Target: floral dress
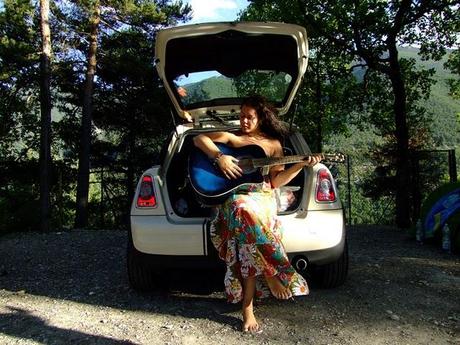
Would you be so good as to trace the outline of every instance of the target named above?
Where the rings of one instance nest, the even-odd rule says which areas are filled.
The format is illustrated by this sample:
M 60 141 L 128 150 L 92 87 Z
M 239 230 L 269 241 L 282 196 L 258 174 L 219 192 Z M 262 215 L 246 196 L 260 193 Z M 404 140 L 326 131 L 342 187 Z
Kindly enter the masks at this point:
M 226 295 L 229 302 L 236 303 L 243 299 L 243 291 L 242 279 L 256 276 L 256 297 L 262 298 L 270 295 L 270 291 L 265 281 L 264 276 L 277 276 L 285 287 L 289 288 L 293 295 L 307 295 L 309 291 L 308 286 L 304 278 L 296 272 L 290 263 L 281 240 L 281 225 L 277 217 L 277 206 L 273 190 L 267 182 L 259 184 L 251 184 L 242 186 L 223 203 L 220 207 L 215 209 L 216 214 L 211 223 L 211 239 L 219 254 L 220 258 L 226 262 L 227 269 L 224 282 Z

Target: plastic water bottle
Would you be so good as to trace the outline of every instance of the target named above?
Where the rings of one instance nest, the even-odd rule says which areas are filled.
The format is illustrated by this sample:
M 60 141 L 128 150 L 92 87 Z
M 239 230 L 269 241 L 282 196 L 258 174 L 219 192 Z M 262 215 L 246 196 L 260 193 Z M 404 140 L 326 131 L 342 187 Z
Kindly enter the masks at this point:
M 448 252 L 450 252 L 451 248 L 450 231 L 449 227 L 447 223 L 446 222 L 442 229 L 442 249 Z
M 416 225 L 416 241 L 421 244 L 423 243 L 424 239 L 424 232 L 422 226 L 421 221 L 422 220 L 418 219 Z

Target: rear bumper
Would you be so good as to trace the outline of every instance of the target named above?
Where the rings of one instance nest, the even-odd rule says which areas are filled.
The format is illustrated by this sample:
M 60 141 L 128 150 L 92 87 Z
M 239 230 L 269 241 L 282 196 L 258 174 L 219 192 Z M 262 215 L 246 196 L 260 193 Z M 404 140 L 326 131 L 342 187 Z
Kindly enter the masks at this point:
M 301 252 L 289 252 L 288 255 L 290 261 L 292 262 L 299 257 L 306 258 L 309 264 L 318 265 L 322 265 L 337 261 L 342 254 L 345 247 L 346 238 L 346 234 L 345 229 L 342 234 L 342 237 L 339 243 L 329 248 L 324 249 Z
M 198 221 L 194 223 L 180 224 L 171 222 L 166 216 L 135 216 L 131 215 L 131 224 L 130 222 L 133 243 L 135 248 L 140 252 L 160 256 L 202 256 L 206 254 L 205 249 L 206 241 L 204 221 Z
M 209 228 L 205 219 L 198 220 L 194 223 L 181 224 L 170 222 L 166 216 L 131 216 L 131 234 L 134 246 L 140 258 L 156 268 L 206 268 L 218 267 L 222 265 L 222 261 L 218 258 L 217 253 L 210 240 Z M 284 227 L 283 242 L 290 260 L 300 257 L 306 258 L 309 264 L 318 265 L 326 264 L 337 260 L 343 252 L 346 237 L 342 211 L 343 210 L 312 211 L 304 215 L 296 213 L 281 217 Z
M 167 269 L 210 269 L 225 270 L 225 263 L 218 257 L 217 252 L 212 246 L 211 241 L 207 241 L 207 255 L 164 255 L 144 253 L 134 248 L 139 259 L 157 271 L 161 271 Z M 343 252 L 345 244 L 346 235 L 345 230 L 340 241 L 336 246 L 319 250 L 295 252 L 291 252 L 287 253 L 289 260 L 292 263 L 299 258 L 305 258 L 309 265 L 324 265 L 335 261 L 339 259 Z M 129 236 L 132 236 L 130 231 Z
M 168 269 L 208 269 L 225 270 L 225 265 L 224 261 L 213 255 L 204 256 L 176 255 L 164 255 L 148 254 L 137 251 L 138 258 L 155 270 L 160 271 Z M 345 243 L 345 237 L 336 247 L 308 252 L 288 253 L 289 261 L 293 264 L 299 257 L 306 258 L 309 265 L 324 265 L 335 261 L 339 259 L 343 252 Z

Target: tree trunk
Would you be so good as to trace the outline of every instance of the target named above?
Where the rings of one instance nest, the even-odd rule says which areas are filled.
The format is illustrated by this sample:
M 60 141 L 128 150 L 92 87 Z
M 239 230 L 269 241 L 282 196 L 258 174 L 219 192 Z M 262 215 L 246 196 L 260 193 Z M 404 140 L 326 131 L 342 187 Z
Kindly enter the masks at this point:
M 94 6 L 94 11 L 90 19 L 90 29 L 91 27 L 86 76 L 85 80 L 84 89 L 83 105 L 82 120 L 80 138 L 79 164 L 78 168 L 77 197 L 75 225 L 76 228 L 85 228 L 88 224 L 88 202 L 89 184 L 90 162 L 91 131 L 92 115 L 92 99 L 94 79 L 96 71 L 96 62 L 97 40 L 100 18 L 100 5 L 98 0 Z
M 128 225 L 129 223 L 129 219 L 130 209 L 131 203 L 134 197 L 135 185 L 135 175 L 134 166 L 133 162 L 136 161 L 136 150 L 135 143 L 136 135 L 135 130 L 136 114 L 132 114 L 135 115 L 130 119 L 128 133 L 128 151 L 129 153 L 127 159 L 126 187 L 128 192 L 127 199 L 127 203 L 125 208 L 126 212 L 123 213 L 123 222 Z
M 51 157 L 51 104 L 50 81 L 51 42 L 49 20 L 49 0 L 40 0 L 41 31 L 42 41 L 42 49 L 40 61 L 40 93 L 41 115 L 40 146 L 40 154 L 39 158 L 40 162 L 40 230 L 47 233 L 50 229 L 50 220 L 51 216 L 50 205 L 50 193 Z
M 317 119 L 316 124 L 317 128 L 316 139 L 316 143 L 315 152 L 322 152 L 322 142 L 323 138 L 322 133 L 323 132 L 322 125 L 325 109 L 324 111 L 324 106 L 322 98 L 323 98 L 321 86 L 320 71 L 319 66 L 315 72 L 316 77 L 315 94 L 316 101 L 317 105 Z
M 410 197 L 410 170 L 408 144 L 409 139 L 407 123 L 406 94 L 404 81 L 402 77 L 402 73 L 398 58 L 398 53 L 396 44 L 389 46 L 390 70 L 389 75 L 392 85 L 394 97 L 394 105 L 393 103 L 396 129 L 395 133 L 397 145 L 396 150 L 396 225 L 401 228 L 406 228 L 410 227 L 411 221 L 410 216 L 411 212 Z

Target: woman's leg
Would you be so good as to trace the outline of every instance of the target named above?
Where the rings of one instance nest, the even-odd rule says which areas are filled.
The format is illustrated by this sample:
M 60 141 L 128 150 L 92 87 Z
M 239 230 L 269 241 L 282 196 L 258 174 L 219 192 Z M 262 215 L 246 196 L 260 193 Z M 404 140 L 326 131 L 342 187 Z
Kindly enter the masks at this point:
M 249 277 L 243 280 L 243 297 L 242 304 L 243 326 L 243 332 L 259 332 L 260 328 L 254 314 L 253 307 L 253 302 L 255 293 L 256 281 L 256 277 L 252 276 L 254 277 Z

